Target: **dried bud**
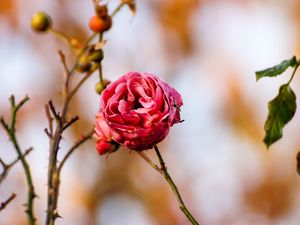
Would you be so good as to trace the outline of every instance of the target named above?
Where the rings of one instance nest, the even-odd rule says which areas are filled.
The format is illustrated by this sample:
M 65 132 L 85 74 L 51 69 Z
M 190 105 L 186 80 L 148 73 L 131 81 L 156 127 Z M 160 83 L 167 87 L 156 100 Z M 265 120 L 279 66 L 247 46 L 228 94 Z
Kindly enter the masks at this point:
M 108 16 L 108 10 L 107 5 L 97 5 L 95 8 L 95 12 L 98 17 L 100 18 Z
M 50 29 L 51 29 L 52 25 L 52 21 L 50 16 L 44 12 L 36 12 L 38 13 L 34 14 L 31 20 L 31 26 L 34 31 L 41 32 L 45 32 Z
M 122 3 L 127 5 L 132 13 L 133 14 L 137 13 L 136 12 L 136 5 L 135 0 L 122 0 Z

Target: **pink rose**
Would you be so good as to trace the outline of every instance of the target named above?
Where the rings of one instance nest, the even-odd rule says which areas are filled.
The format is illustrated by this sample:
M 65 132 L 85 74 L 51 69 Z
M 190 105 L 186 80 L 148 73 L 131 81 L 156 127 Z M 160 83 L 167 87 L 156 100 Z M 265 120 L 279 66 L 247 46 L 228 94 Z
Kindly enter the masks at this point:
M 116 142 L 129 149 L 140 151 L 150 149 L 156 144 L 162 141 L 167 135 L 171 126 L 176 123 L 180 122 L 180 108 L 183 104 L 181 96 L 175 89 L 169 86 L 166 82 L 155 76 L 147 73 L 130 72 L 125 74 L 116 81 L 109 84 L 102 93 L 101 98 L 101 105 L 100 110 L 96 117 L 95 134 L 97 141 L 97 149 L 100 154 L 104 154 L 109 152 L 109 144 Z

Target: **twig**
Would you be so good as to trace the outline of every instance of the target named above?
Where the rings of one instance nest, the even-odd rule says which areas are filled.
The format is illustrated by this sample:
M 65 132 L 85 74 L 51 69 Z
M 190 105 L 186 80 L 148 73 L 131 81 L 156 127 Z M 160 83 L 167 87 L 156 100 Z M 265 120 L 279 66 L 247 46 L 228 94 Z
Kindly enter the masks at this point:
M 61 118 L 58 113 L 57 113 L 52 101 L 51 99 L 48 103 L 49 108 L 57 123 L 58 122 L 61 120 Z
M 76 116 L 74 117 L 63 126 L 62 130 L 65 130 L 66 129 L 78 120 L 80 119 L 78 118 L 80 117 Z
M 48 122 L 49 132 L 47 128 L 45 128 L 45 131 L 49 138 L 52 139 L 53 137 L 53 123 L 52 125 L 53 119 L 50 114 L 49 107 L 50 106 L 46 105 L 44 106 L 47 119 Z
M 16 115 L 18 111 L 29 98 L 26 95 L 16 106 L 14 97 L 13 94 L 10 98 L 11 106 L 11 122 L 10 127 L 8 126 L 3 117 L 0 120 L 1 123 L 12 143 L 22 164 L 25 173 L 28 189 L 27 201 L 26 208 L 27 206 L 26 212 L 27 214 L 28 224 L 33 225 L 35 224 L 35 219 L 33 207 L 34 203 L 34 199 L 36 196 L 33 183 L 30 169 L 29 165 L 22 152 L 16 137 L 15 132 Z
M 9 171 L 20 159 L 20 157 L 19 157 L 12 162 L 8 164 L 4 163 L 4 162 L 0 157 L 0 164 L 2 165 L 3 169 L 3 170 L 0 176 L 0 185 L 7 176 Z M 33 149 L 32 147 L 30 148 L 24 152 L 23 156 L 22 156 L 23 158 L 29 154 Z
M 68 94 L 69 89 L 70 77 L 71 75 L 69 69 L 68 69 L 64 53 L 60 50 L 59 49 L 58 53 L 60 57 L 63 67 L 64 71 L 64 80 L 65 78 L 63 89 L 63 94 L 64 98 L 66 98 Z
M 86 73 L 84 77 L 79 81 L 72 91 L 71 90 L 68 96 L 67 101 L 70 102 L 70 101 L 75 94 L 86 80 L 93 74 L 96 69 L 94 69 Z M 64 115 L 64 113 L 61 114 Z
M 5 201 L 0 204 L 0 212 L 4 209 L 5 209 L 8 204 L 17 196 L 16 193 L 12 193 L 10 197 Z
M 79 147 L 89 139 L 91 138 L 94 132 L 94 127 L 89 133 L 81 138 L 72 146 L 66 154 L 63 159 L 59 165 L 58 170 L 58 174 L 60 174 L 61 170 L 64 165 L 66 161 L 77 148 Z
M 80 58 L 86 51 L 89 47 L 89 43 L 99 34 L 97 33 L 93 33 L 88 39 L 85 43 L 84 46 L 78 54 L 74 64 L 73 65 L 70 71 L 71 76 L 74 72 Z
M 49 33 L 50 32 L 55 36 L 67 44 L 70 45 L 71 48 L 73 48 L 73 47 L 70 42 L 70 39 L 62 32 L 57 30 L 49 29 Z
M 111 14 L 112 17 L 114 17 L 121 9 L 125 4 L 126 3 L 121 2 L 113 11 Z

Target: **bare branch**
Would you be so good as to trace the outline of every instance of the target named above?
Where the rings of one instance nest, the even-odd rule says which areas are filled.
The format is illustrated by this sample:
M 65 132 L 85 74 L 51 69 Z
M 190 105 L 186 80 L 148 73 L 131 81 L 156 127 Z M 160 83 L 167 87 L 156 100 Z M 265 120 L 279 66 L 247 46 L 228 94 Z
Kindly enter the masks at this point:
M 46 105 L 44 106 L 47 119 L 48 123 L 49 131 L 49 133 L 47 129 L 45 131 L 50 138 L 54 137 L 53 136 L 53 123 L 52 125 L 53 119 L 50 114 L 49 107 L 50 106 Z
M 5 121 L 3 117 L 1 117 L 1 123 L 10 139 L 11 143 L 12 143 L 17 154 L 22 164 L 26 179 L 27 183 L 28 190 L 27 197 L 26 211 L 28 222 L 29 225 L 34 225 L 36 220 L 34 214 L 33 206 L 34 202 L 35 201 L 33 201 L 36 196 L 33 184 L 30 168 L 28 163 L 24 156 L 25 153 L 22 153 L 22 151 L 16 137 L 15 130 L 16 116 L 18 111 L 29 98 L 26 95 L 16 106 L 14 97 L 13 94 L 10 98 L 11 108 L 11 119 L 10 128 L 8 125 Z M 13 165 L 18 161 L 15 161 L 11 164 Z M 32 149 L 32 148 L 28 150 L 29 153 Z
M 56 122 L 60 122 L 61 119 L 58 113 L 57 113 L 52 101 L 51 99 L 48 103 L 50 110 L 56 121 Z
M 60 59 L 62 63 L 64 71 L 64 79 L 63 94 L 64 98 L 68 98 L 67 97 L 69 90 L 69 86 L 71 73 L 70 72 L 67 65 L 66 60 L 64 53 L 60 50 L 59 49 L 58 53 L 60 57 Z
M 27 156 L 33 149 L 32 147 L 30 148 L 24 152 L 24 153 L 20 158 L 20 156 L 17 158 L 12 162 L 8 164 L 4 163 L 4 162 L 1 158 L 0 161 L 1 164 L 3 168 L 2 174 L 1 172 L 0 176 L 0 185 L 6 177 L 7 177 L 8 173 L 13 166 L 21 159 L 21 157 L 23 158 Z
M 74 117 L 63 126 L 62 130 L 65 130 L 66 129 L 78 120 L 80 119 L 78 118 L 80 117 L 76 116 Z

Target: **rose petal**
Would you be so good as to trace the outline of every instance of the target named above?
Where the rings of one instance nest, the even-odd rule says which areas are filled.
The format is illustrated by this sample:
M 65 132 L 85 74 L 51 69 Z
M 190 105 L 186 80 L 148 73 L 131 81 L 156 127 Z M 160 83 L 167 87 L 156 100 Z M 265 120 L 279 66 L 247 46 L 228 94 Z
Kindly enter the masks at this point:
M 133 104 L 130 104 L 126 101 L 122 99 L 122 100 L 119 101 L 118 106 L 118 110 L 121 114 L 126 113 L 133 107 L 131 105 Z

